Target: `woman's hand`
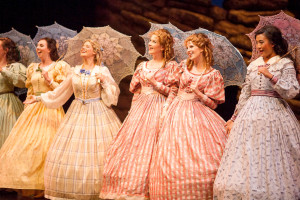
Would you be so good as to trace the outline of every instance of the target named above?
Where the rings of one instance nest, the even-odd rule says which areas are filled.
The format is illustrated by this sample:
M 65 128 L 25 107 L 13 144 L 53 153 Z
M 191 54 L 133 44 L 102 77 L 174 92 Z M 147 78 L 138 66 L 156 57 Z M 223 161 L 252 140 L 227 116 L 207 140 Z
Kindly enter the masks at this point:
M 269 71 L 267 66 L 260 66 L 262 67 L 258 67 L 258 72 L 262 74 L 266 77 L 270 79 L 274 76 L 269 72 Z
M 194 84 L 190 86 L 191 91 L 195 93 L 196 95 L 201 96 L 203 95 L 203 92 L 200 91 L 196 84 Z
M 225 124 L 226 133 L 228 136 L 230 132 L 234 123 L 232 120 L 228 120 Z
M 23 103 L 24 104 L 31 104 L 37 102 L 37 100 L 36 96 L 32 95 L 29 95 Z
M 42 71 L 42 75 L 44 78 L 46 83 L 49 85 L 53 82 L 52 81 L 49 76 L 48 73 L 48 71 Z
M 98 82 L 102 84 L 102 82 L 103 84 L 106 78 L 106 76 L 100 73 L 96 73 L 95 76 L 97 78 Z
M 146 76 L 146 80 L 150 82 L 152 86 L 153 85 L 156 85 L 157 81 L 155 79 L 154 75 L 148 74 Z

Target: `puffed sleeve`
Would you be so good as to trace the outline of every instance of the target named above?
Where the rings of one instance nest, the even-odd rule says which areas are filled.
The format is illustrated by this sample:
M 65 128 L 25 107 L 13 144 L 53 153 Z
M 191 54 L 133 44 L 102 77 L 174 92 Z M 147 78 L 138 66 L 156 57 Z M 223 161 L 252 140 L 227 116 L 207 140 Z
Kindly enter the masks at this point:
M 53 70 L 51 70 L 52 78 L 53 81 L 52 82 L 50 86 L 53 90 L 54 89 L 59 86 L 61 82 L 63 82 L 66 78 L 70 71 L 70 65 L 64 61 L 60 61 L 56 63 Z
M 209 81 L 203 91 L 203 95 L 200 97 L 201 102 L 212 109 L 214 109 L 218 106 L 217 105 L 225 102 L 225 96 L 224 83 L 223 78 L 221 74 L 218 70 L 214 70 L 211 75 L 209 79 Z M 200 89 L 200 85 L 198 85 L 199 91 Z
M 168 85 L 170 89 L 169 90 L 169 94 L 167 99 L 165 103 L 165 106 L 169 106 L 173 100 L 176 96 L 177 95 L 180 83 L 180 78 L 183 71 L 183 68 L 184 62 L 181 62 L 179 65 L 174 63 L 167 77 L 167 81 L 166 79 L 167 84 L 165 85 Z
M 137 67 L 133 75 L 130 85 L 129 91 L 133 93 L 136 93 L 137 92 L 138 94 L 141 88 L 140 79 L 140 72 L 142 68 L 142 67 L 145 62 L 141 62 Z
M 171 61 L 167 63 L 165 67 L 168 71 L 167 75 L 164 79 L 163 83 L 157 82 L 157 84 L 153 85 L 154 89 L 158 91 L 158 92 L 167 96 L 169 95 L 171 87 L 174 83 L 174 77 L 173 73 L 175 72 L 178 67 L 178 63 L 174 61 Z
M 48 108 L 55 109 L 60 107 L 66 103 L 73 93 L 72 80 L 72 73 L 70 73 L 65 80 L 52 91 L 49 91 L 45 93 L 41 94 L 41 100 L 46 107 Z
M 118 85 L 116 83 L 110 73 L 108 69 L 108 68 L 103 66 L 102 68 L 101 66 L 101 74 L 105 76 L 105 80 L 101 84 L 102 88 L 101 93 L 101 97 L 104 103 L 107 107 L 110 107 L 112 105 L 117 105 L 118 99 L 120 92 Z
M 292 61 L 288 59 L 285 59 L 283 64 L 284 65 L 282 69 L 281 70 L 281 76 L 278 80 L 277 77 L 273 77 L 272 82 L 274 83 L 273 87 L 276 92 L 280 94 L 281 97 L 288 99 L 294 98 L 299 92 L 299 88 L 300 88 L 298 81 L 297 82 L 296 72 Z M 274 80 L 275 78 L 275 82 Z
M 33 95 L 34 94 L 33 87 L 31 82 L 31 78 L 34 71 L 34 66 L 38 63 L 33 63 L 29 65 L 27 69 L 26 74 L 27 80 L 26 78 L 25 86 L 28 90 L 27 91 L 27 98 L 29 95 Z
M 245 81 L 242 86 L 241 95 L 240 93 L 238 104 L 236 106 L 233 116 L 232 115 L 231 119 L 233 122 L 236 118 L 238 114 L 243 107 L 244 106 L 251 95 L 251 86 L 250 79 L 251 65 L 251 63 L 247 69 L 247 73 L 245 79 Z
M 16 87 L 23 88 L 25 87 L 26 75 L 26 68 L 23 64 L 19 63 L 13 63 L 7 68 L 3 68 L 3 69 L 1 72 L 2 75 L 12 84 Z

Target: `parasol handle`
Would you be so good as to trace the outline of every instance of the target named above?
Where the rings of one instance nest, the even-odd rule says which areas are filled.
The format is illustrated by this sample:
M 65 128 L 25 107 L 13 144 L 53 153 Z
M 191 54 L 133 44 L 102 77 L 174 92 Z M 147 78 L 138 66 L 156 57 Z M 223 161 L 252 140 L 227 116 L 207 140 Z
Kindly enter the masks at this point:
M 61 60 L 62 60 L 62 59 L 65 55 L 66 53 L 62 54 L 56 61 L 57 62 Z

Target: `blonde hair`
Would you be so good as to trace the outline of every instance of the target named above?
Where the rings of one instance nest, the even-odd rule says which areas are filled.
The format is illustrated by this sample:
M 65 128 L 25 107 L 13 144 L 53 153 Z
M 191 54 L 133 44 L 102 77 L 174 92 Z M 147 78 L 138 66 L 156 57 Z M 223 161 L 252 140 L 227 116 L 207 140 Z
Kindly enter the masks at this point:
M 87 42 L 89 42 L 92 46 L 93 49 L 96 54 L 94 58 L 94 64 L 97 65 L 101 65 L 102 60 L 103 56 L 103 55 L 100 44 L 97 42 L 93 40 L 89 39 L 88 39 L 86 40 L 85 40 L 83 44 Z
M 213 65 L 213 56 L 212 49 L 213 47 L 209 39 L 205 34 L 201 33 L 199 33 L 191 35 L 185 40 L 184 44 L 187 49 L 188 43 L 189 42 L 191 42 L 198 47 L 202 49 L 203 49 L 203 54 L 205 61 L 205 68 L 208 69 Z M 191 70 L 194 64 L 194 62 L 188 58 L 187 61 L 187 66 L 188 70 Z
M 166 63 L 174 58 L 174 48 L 173 50 L 174 41 L 172 36 L 168 30 L 163 29 L 159 29 L 159 30 L 154 31 L 149 34 L 151 38 L 152 35 L 156 35 L 158 38 L 160 45 L 164 48 L 163 53 L 164 63 L 163 67 L 165 67 Z

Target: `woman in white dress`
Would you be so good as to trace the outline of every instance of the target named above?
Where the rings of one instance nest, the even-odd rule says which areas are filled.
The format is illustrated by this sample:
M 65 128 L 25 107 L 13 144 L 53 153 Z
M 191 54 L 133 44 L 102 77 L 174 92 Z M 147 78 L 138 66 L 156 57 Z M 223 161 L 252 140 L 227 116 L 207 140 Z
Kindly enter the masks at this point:
M 296 78 L 296 72 L 292 60 L 280 57 L 287 53 L 288 46 L 279 29 L 273 26 L 266 26 L 254 33 L 256 38 L 257 46 L 262 56 L 250 63 L 247 69 L 246 79 L 242 89 L 238 104 L 232 118 L 226 124 L 227 130 L 230 134 L 217 176 L 214 185 L 214 197 L 218 200 L 233 200 L 237 199 L 250 200 L 295 200 L 300 199 L 300 125 L 290 108 L 283 98 L 290 99 L 296 96 L 299 92 L 299 84 Z

